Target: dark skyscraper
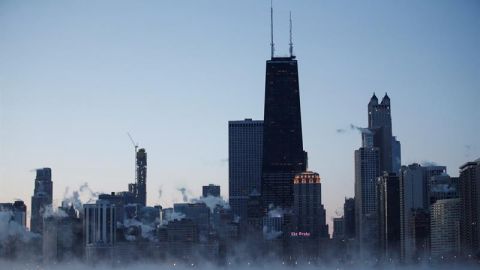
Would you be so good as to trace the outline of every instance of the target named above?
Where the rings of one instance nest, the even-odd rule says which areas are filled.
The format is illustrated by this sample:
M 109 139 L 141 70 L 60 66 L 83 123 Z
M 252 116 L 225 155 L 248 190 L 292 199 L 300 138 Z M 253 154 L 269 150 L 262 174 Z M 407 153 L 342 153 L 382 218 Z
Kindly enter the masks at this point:
M 35 184 L 34 193 L 31 199 L 32 208 L 31 217 L 31 223 L 30 228 L 32 232 L 38 233 L 42 233 L 43 227 L 43 215 L 44 209 L 48 206 L 52 204 L 52 194 L 53 184 L 51 178 L 51 168 L 44 168 L 42 169 L 37 169 L 36 172 Z
M 378 147 L 380 154 L 380 172 L 386 171 L 389 172 L 393 172 L 393 165 L 392 146 L 393 142 L 392 133 L 392 125 L 390 103 L 390 99 L 386 93 L 380 104 L 375 94 L 374 93 L 368 105 L 368 128 L 374 132 L 374 146 Z M 398 154 L 400 150 L 395 149 Z M 399 145 L 395 146 L 399 148 Z
M 229 203 L 232 209 L 233 214 L 239 216 L 245 221 L 247 217 L 247 206 L 249 198 L 252 192 L 261 192 L 262 164 L 263 140 L 263 121 L 248 119 L 238 121 L 229 121 Z
M 293 55 L 289 57 L 274 57 L 266 62 L 266 74 L 264 120 L 263 167 L 262 190 L 263 203 L 266 207 L 273 205 L 288 208 L 293 205 L 293 189 L 292 180 L 295 175 L 306 170 L 307 165 L 306 154 L 303 149 L 300 103 L 297 61 Z
M 355 238 L 355 199 L 353 198 L 345 198 L 344 207 L 344 217 L 343 215 L 344 221 L 344 230 L 345 238 L 350 239 Z
M 461 245 L 462 249 L 465 254 L 479 254 L 480 250 L 480 159 L 474 160 L 476 161 L 466 163 L 460 167 L 459 186 L 459 193 L 461 201 Z
M 385 173 L 377 179 L 377 201 L 380 249 L 386 258 L 395 259 L 399 259 L 400 251 L 400 214 L 399 177 L 394 173 Z
M 296 175 L 293 181 L 294 191 L 294 206 L 293 208 L 295 216 L 295 232 L 304 232 L 308 233 L 310 238 L 314 239 L 321 238 L 328 238 L 328 227 L 326 224 L 325 210 L 322 202 L 320 177 L 318 173 L 310 172 L 304 172 Z
M 135 174 L 135 183 L 131 183 L 128 187 L 130 192 L 134 194 L 136 199 L 137 203 L 143 206 L 146 206 L 146 191 L 147 169 L 147 154 L 144 148 L 142 148 L 137 151 L 136 149 Z

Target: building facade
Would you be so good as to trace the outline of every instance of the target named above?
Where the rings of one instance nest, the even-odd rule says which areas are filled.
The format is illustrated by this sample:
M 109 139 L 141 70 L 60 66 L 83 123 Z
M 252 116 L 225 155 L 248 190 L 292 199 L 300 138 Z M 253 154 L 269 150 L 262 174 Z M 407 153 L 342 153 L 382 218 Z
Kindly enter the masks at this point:
M 261 193 L 262 165 L 263 141 L 263 121 L 248 119 L 238 121 L 229 121 L 229 203 L 232 209 L 233 214 L 241 218 L 241 220 L 245 220 L 247 216 L 247 207 L 249 196 L 254 190 Z
M 31 199 L 31 218 L 30 231 L 41 234 L 43 231 L 43 212 L 47 206 L 52 205 L 52 199 L 53 185 L 51 172 L 51 168 L 44 168 L 40 169 L 36 169 L 36 173 L 34 193 Z
M 265 100 L 264 117 L 262 184 L 261 193 L 263 198 L 262 199 L 265 208 L 273 207 L 290 208 L 293 206 L 293 179 L 297 173 L 306 172 L 307 164 L 307 158 L 303 148 L 300 101 L 297 61 L 294 56 L 286 57 L 273 57 L 266 62 Z
M 430 210 L 430 235 L 431 233 L 430 241 L 431 257 L 438 259 L 442 257 L 451 257 L 458 256 L 460 252 L 460 230 L 461 204 L 460 199 L 441 199 L 432 204 Z
M 476 161 L 466 163 L 460 167 L 459 186 L 459 193 L 461 201 L 462 216 L 461 231 L 461 237 L 462 251 L 467 255 L 480 254 L 480 159 L 474 160 Z

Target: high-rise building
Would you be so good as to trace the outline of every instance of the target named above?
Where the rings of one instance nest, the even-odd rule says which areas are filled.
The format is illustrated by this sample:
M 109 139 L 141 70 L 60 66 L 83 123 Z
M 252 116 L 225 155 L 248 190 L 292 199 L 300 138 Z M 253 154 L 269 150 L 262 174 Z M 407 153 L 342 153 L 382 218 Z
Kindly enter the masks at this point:
M 345 235 L 345 226 L 344 217 L 336 217 L 338 218 L 333 218 L 333 231 L 332 238 L 341 240 L 344 239 Z
M 399 183 L 399 178 L 396 173 L 386 173 L 385 171 L 384 175 L 380 176 L 377 181 L 377 206 L 379 233 L 379 240 L 381 252 L 387 259 L 398 259 L 400 250 L 400 206 Z
M 17 200 L 13 203 L 0 203 L 0 212 L 9 212 L 11 215 L 11 220 L 15 222 L 21 225 L 21 226 L 26 227 L 26 216 L 27 208 L 23 201 L 19 200 Z
M 458 190 L 458 183 L 459 177 L 451 177 L 447 174 L 442 174 L 440 175 L 432 176 L 429 180 L 428 184 L 429 200 L 430 205 L 434 204 L 438 200 L 458 198 L 459 197 Z
M 147 154 L 144 148 L 142 148 L 137 151 L 136 156 L 136 185 L 137 193 L 136 193 L 139 204 L 143 206 L 146 206 L 146 192 L 147 170 Z
M 374 146 L 379 149 L 380 172 L 386 171 L 391 173 L 393 170 L 393 165 L 392 144 L 393 140 L 392 135 L 392 123 L 391 114 L 390 99 L 386 93 L 381 102 L 379 103 L 375 94 L 374 93 L 368 105 L 368 127 L 374 134 Z
M 296 174 L 306 171 L 307 165 L 306 153 L 303 148 L 298 72 L 298 68 L 297 61 L 293 55 L 289 57 L 274 57 L 272 53 L 272 58 L 266 62 L 265 102 L 264 113 L 264 123 L 262 181 L 262 186 L 261 191 L 265 209 L 272 206 L 284 208 L 291 208 L 293 205 L 293 179 Z
M 355 237 L 355 199 L 353 198 L 345 198 L 344 207 L 344 217 L 343 215 L 344 221 L 344 230 L 345 238 L 350 239 L 356 238 Z
M 451 257 L 459 255 L 460 249 L 460 219 L 461 213 L 460 209 L 461 205 L 460 199 L 440 199 L 431 205 L 430 215 L 431 241 L 430 245 L 431 251 L 431 256 L 435 258 L 446 257 Z
M 44 209 L 48 206 L 52 204 L 52 198 L 53 184 L 51 178 L 51 168 L 43 168 L 41 169 L 37 169 L 36 172 L 35 184 L 34 193 L 31 199 L 31 221 L 30 228 L 32 232 L 38 233 L 42 233 L 43 229 L 43 215 Z
M 229 201 L 233 214 L 240 217 L 241 221 L 247 219 L 247 206 L 250 194 L 254 191 L 261 192 L 262 164 L 263 140 L 263 121 L 248 119 L 238 121 L 229 121 Z
M 398 174 L 401 168 L 401 143 L 396 138 L 396 136 L 393 136 L 392 139 L 392 172 Z
M 413 164 L 406 166 L 402 166 L 400 173 L 400 225 L 401 259 L 408 262 L 423 256 L 428 256 L 429 252 L 429 211 L 430 206 L 428 184 L 431 178 L 435 176 L 441 175 L 446 173 L 446 167 L 442 166 L 422 166 L 418 164 Z
M 462 252 L 468 255 L 479 254 L 480 250 L 480 159 L 474 160 L 476 161 L 466 163 L 460 167 L 459 186 L 462 212 L 461 221 L 461 242 Z
M 116 241 L 116 215 L 115 206 L 108 201 L 102 200 L 97 200 L 96 204 L 84 204 L 84 212 L 85 252 L 87 261 L 95 261 L 101 258 L 113 258 L 113 247 Z
M 369 130 L 365 130 L 362 135 L 362 147 L 355 151 L 355 213 L 356 217 L 355 220 L 356 236 L 358 240 L 359 246 L 363 256 L 372 255 L 378 245 L 377 222 L 376 179 L 379 175 L 379 148 L 373 146 L 372 134 Z
M 220 197 L 220 186 L 212 184 L 207 185 L 209 186 L 202 186 L 202 196 L 205 197 L 211 196 L 216 197 Z
M 293 181 L 294 191 L 294 227 L 296 233 L 302 232 L 308 234 L 310 239 L 324 238 L 328 238 L 328 226 L 326 225 L 325 210 L 322 203 L 321 190 L 321 183 L 319 174 L 314 172 L 304 172 L 296 175 Z

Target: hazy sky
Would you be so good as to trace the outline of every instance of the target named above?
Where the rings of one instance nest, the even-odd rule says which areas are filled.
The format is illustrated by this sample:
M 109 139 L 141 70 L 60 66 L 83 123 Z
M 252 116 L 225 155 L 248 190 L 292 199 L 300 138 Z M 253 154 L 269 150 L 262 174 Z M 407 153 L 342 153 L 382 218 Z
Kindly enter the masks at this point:
M 263 119 L 265 62 L 269 56 L 269 0 L 229 1 L 0 1 L 0 202 L 23 198 L 30 209 L 35 174 L 31 169 L 48 166 L 52 168 L 55 201 L 60 202 L 67 186 L 74 190 L 86 181 L 95 192 L 125 191 L 134 177 L 134 152 L 126 133 L 130 132 L 148 152 L 148 203 L 168 206 L 182 198 L 177 188 L 186 187 L 194 197 L 201 193 L 201 186 L 210 183 L 221 184 L 223 197 L 228 196 L 228 121 L 246 118 Z M 288 53 L 288 11 L 293 11 L 295 52 L 298 57 L 304 145 L 309 154 L 309 168 L 321 174 L 324 203 L 330 219 L 343 204 L 344 197 L 354 195 L 353 151 L 360 146 L 360 135 L 348 129 L 350 125 L 367 126 L 367 104 L 374 90 L 380 98 L 387 91 L 392 100 L 393 131 L 402 144 L 402 164 L 431 161 L 448 166 L 450 175 L 457 175 L 459 165 L 480 156 L 480 1 L 284 1 L 276 0 L 275 5 L 275 41 L 278 54 Z M 164 191 L 159 199 L 159 187 Z

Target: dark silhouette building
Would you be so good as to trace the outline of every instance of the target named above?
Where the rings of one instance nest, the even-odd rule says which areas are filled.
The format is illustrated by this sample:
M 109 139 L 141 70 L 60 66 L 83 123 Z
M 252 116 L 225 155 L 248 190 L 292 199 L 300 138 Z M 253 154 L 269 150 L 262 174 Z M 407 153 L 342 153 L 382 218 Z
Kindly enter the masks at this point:
M 205 197 L 211 196 L 216 197 L 220 197 L 220 186 L 212 184 L 207 185 L 209 186 L 202 186 L 202 196 Z
M 304 172 L 296 175 L 293 181 L 294 191 L 294 208 L 293 206 L 294 213 L 294 233 L 306 233 L 309 239 L 328 238 L 328 227 L 326 223 L 325 210 L 322 201 L 320 176 L 314 172 Z
M 385 173 L 377 179 L 377 201 L 379 233 L 379 241 L 381 254 L 385 256 L 388 259 L 399 259 L 400 251 L 400 212 L 399 177 L 394 173 Z
M 46 207 L 52 204 L 52 198 L 53 184 L 51 178 L 51 168 L 43 168 L 41 169 L 37 169 L 36 172 L 35 184 L 34 193 L 31 199 L 31 205 L 32 203 L 31 212 L 31 218 L 30 231 L 41 234 L 43 230 L 43 213 Z
M 146 206 L 146 192 L 147 170 L 147 154 L 144 148 L 142 148 L 137 151 L 136 149 L 136 158 L 135 183 L 131 183 L 128 187 L 129 191 L 135 195 L 136 202 L 142 206 Z
M 254 190 L 261 193 L 262 165 L 263 141 L 263 121 L 259 120 L 246 119 L 238 121 L 229 121 L 229 203 L 232 209 L 233 214 L 240 217 L 241 221 L 247 219 L 247 207 L 249 196 Z
M 390 99 L 386 93 L 380 104 L 375 94 L 374 93 L 368 105 L 368 128 L 374 132 L 374 146 L 379 149 L 380 163 L 380 172 L 386 171 L 391 173 L 393 170 L 393 164 L 392 145 L 393 141 L 392 134 L 392 125 L 390 103 Z
M 274 57 L 273 54 L 271 59 L 267 61 L 266 66 L 265 100 L 264 115 L 264 134 L 263 141 L 262 194 L 264 206 L 267 208 L 272 205 L 284 208 L 289 208 L 293 206 L 293 179 L 296 174 L 306 171 L 307 165 L 307 161 L 306 154 L 303 149 L 298 72 L 297 61 L 294 56 L 286 57 Z
M 480 159 L 474 160 L 476 161 L 466 163 L 460 167 L 460 174 L 459 179 L 461 206 L 461 247 L 463 252 L 467 255 L 475 255 L 480 257 Z
M 345 198 L 344 207 L 344 234 L 346 239 L 351 239 L 355 238 L 355 199 L 353 198 Z
M 26 228 L 26 218 L 27 208 L 23 201 L 19 200 L 17 200 L 13 203 L 0 203 L 0 212 L 9 212 L 11 215 L 11 220 L 19 224 L 23 227 Z

